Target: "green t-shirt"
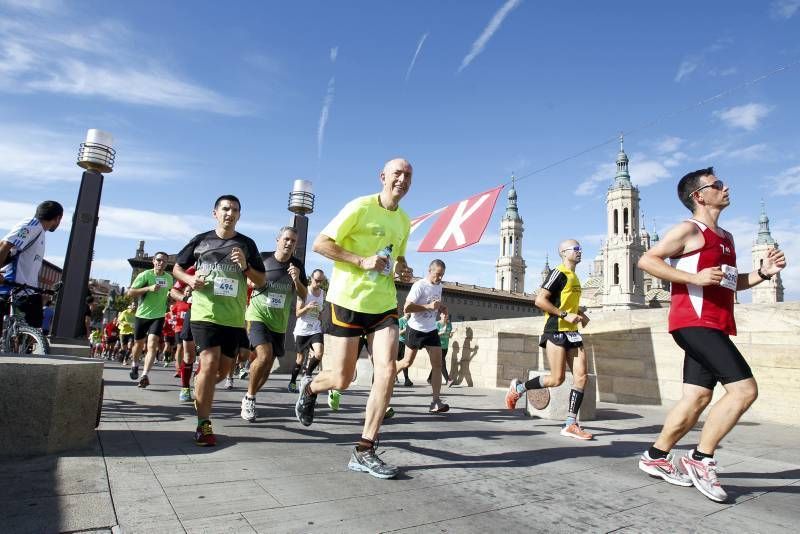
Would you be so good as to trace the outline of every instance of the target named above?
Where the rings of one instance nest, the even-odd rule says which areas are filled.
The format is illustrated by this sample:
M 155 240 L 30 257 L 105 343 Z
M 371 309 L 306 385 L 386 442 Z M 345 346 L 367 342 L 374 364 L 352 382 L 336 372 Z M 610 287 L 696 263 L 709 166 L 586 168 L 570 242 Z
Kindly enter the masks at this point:
M 90 341 L 93 343 L 100 343 L 102 339 L 101 333 L 97 330 L 93 330 L 90 334 Z
M 126 309 L 119 313 L 117 319 L 120 335 L 128 335 L 134 333 L 134 319 L 135 315 L 131 310 Z
M 398 321 L 399 325 L 399 331 L 404 333 L 399 333 L 399 340 L 401 343 L 405 343 L 406 339 L 405 333 L 403 331 L 407 328 L 408 320 L 405 316 L 406 315 L 404 315 L 400 317 Z
M 140 297 L 136 313 L 136 317 L 146 319 L 154 319 L 164 317 L 166 313 L 169 291 L 173 284 L 173 277 L 168 273 L 164 273 L 160 275 L 156 275 L 153 269 L 141 272 L 136 278 L 130 287 L 137 289 L 157 284 L 160 289 L 155 292 L 149 292 Z
M 449 320 L 444 326 L 440 321 L 436 321 L 436 325 L 440 339 L 441 344 L 441 348 L 448 348 L 449 344 L 449 340 L 452 332 L 452 324 Z
M 196 236 L 177 254 L 176 263 L 185 270 L 194 265 L 197 274 L 205 277 L 206 284 L 192 292 L 191 322 L 209 322 L 223 326 L 244 327 L 245 321 L 245 309 L 247 301 L 247 280 L 240 267 L 230 259 L 231 250 L 236 246 L 244 252 L 248 266 L 256 271 L 264 272 L 264 265 L 254 241 L 250 238 L 238 233 L 229 239 L 221 238 L 213 230 Z
M 394 281 L 394 258 L 405 255 L 410 228 L 410 218 L 399 206 L 394 212 L 380 206 L 377 193 L 355 199 L 348 203 L 321 232 L 346 250 L 363 257 L 373 256 L 386 247 L 392 244 L 392 255 L 390 259 L 390 267 L 384 272 L 366 271 L 346 262 L 335 262 L 326 299 L 332 303 L 350 310 L 365 313 L 378 314 L 397 307 L 396 287 Z
M 288 273 L 288 266 L 293 265 L 300 270 L 300 280 L 304 286 L 308 284 L 302 262 L 293 256 L 285 263 L 279 262 L 274 256 L 274 252 L 264 253 L 263 259 L 266 272 L 266 285 L 253 291 L 245 316 L 247 321 L 259 321 L 263 323 L 272 331 L 278 333 L 286 333 L 289 318 L 295 299 L 295 288 L 294 283 Z

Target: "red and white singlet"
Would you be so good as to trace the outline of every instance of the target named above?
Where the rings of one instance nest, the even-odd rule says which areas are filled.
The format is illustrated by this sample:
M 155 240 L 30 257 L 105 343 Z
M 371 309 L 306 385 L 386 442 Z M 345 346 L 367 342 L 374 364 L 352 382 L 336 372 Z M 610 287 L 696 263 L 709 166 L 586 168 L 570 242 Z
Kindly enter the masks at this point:
M 720 330 L 730 335 L 736 335 L 736 328 L 733 311 L 735 293 L 738 273 L 736 267 L 736 255 L 733 240 L 729 233 L 723 230 L 725 236 L 721 237 L 702 223 L 693 219 L 687 220 L 699 227 L 706 242 L 701 249 L 670 259 L 671 266 L 684 272 L 697 273 L 708 267 L 720 267 L 724 273 L 721 285 L 700 286 L 692 284 L 671 283 L 671 304 L 669 315 L 668 328 L 670 332 L 686 327 L 705 327 Z

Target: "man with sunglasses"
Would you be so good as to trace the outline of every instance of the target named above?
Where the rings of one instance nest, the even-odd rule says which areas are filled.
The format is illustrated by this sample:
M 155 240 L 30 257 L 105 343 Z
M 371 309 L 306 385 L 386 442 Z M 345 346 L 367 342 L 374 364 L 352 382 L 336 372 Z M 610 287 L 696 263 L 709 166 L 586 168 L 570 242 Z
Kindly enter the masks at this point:
M 669 315 L 669 330 L 679 347 L 684 350 L 682 398 L 668 414 L 660 435 L 651 447 L 641 455 L 638 466 L 645 472 L 679 486 L 694 486 L 709 499 L 723 503 L 728 497 L 717 478 L 717 465 L 714 454 L 719 442 L 734 426 L 757 397 L 757 385 L 749 366 L 729 336 L 737 334 L 733 311 L 736 291 L 749 288 L 771 278 L 786 266 L 783 252 L 771 249 L 758 270 L 748 273 L 738 273 L 733 236 L 718 225 L 720 214 L 730 204 L 729 191 L 711 167 L 689 173 L 680 180 L 677 190 L 679 199 L 693 216 L 669 230 L 661 241 L 645 253 L 639 261 L 639 267 L 654 276 L 671 282 L 671 305 Z M 726 391 L 710 411 L 702 430 L 699 443 L 680 461 L 684 474 L 674 465 L 671 449 L 696 423 L 701 414 L 711 401 L 714 387 L 719 381 Z
M 525 382 L 516 379 L 512 380 L 505 398 L 507 408 L 513 411 L 518 400 L 527 390 L 561 386 L 565 378 L 565 369 L 568 364 L 573 374 L 573 383 L 569 398 L 568 415 L 560 432 L 562 436 L 583 440 L 591 440 L 594 436 L 581 428 L 577 421 L 577 416 L 583 399 L 587 376 L 587 359 L 578 325 L 585 327 L 590 320 L 580 308 L 581 284 L 575 271 L 576 265 L 581 262 L 582 248 L 576 240 L 565 240 L 559 246 L 559 253 L 563 262 L 552 270 L 537 293 L 535 305 L 545 313 L 546 321 L 540 341 L 540 347 L 544 348 L 547 356 L 551 374 L 538 376 Z
M 154 363 L 160 347 L 167 306 L 169 291 L 173 284 L 173 277 L 165 271 L 168 254 L 160 251 L 153 256 L 153 269 L 146 270 L 138 274 L 128 291 L 128 295 L 139 300 L 135 315 L 134 328 L 134 343 L 132 351 L 132 362 L 130 377 L 133 381 L 138 378 L 139 362 L 139 357 L 146 345 L 146 354 L 143 374 L 139 379 L 138 386 L 142 388 L 149 386 L 148 374 Z

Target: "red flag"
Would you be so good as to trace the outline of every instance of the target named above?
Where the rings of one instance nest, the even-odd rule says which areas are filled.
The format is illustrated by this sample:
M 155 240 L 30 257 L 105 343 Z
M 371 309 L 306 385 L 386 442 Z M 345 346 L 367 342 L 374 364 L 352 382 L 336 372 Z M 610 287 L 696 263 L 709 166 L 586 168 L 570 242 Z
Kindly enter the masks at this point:
M 410 233 L 413 233 L 417 228 L 434 215 L 444 210 L 446 208 L 441 208 L 432 212 L 416 217 L 410 221 L 411 225 L 410 226 Z
M 489 221 L 499 194 L 504 186 L 500 186 L 483 193 L 477 194 L 467 199 L 447 206 L 423 240 L 418 249 L 419 252 L 444 252 L 456 250 L 467 247 L 478 242 L 481 238 Z

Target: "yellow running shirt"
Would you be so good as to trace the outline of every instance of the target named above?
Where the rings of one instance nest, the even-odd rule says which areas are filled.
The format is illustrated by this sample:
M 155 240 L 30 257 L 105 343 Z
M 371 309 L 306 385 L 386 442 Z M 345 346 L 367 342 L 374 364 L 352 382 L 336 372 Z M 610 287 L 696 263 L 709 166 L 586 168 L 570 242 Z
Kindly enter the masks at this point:
M 327 295 L 328 301 L 344 308 L 363 313 L 378 314 L 397 307 L 397 299 L 394 278 L 394 259 L 405 255 L 410 228 L 410 218 L 399 206 L 394 212 L 380 206 L 378 193 L 354 199 L 348 203 L 321 232 L 346 250 L 363 257 L 373 256 L 386 247 L 392 244 L 392 253 L 390 259 L 390 268 L 382 273 L 374 271 L 366 271 L 346 262 L 335 262 Z
M 541 287 L 551 293 L 549 299 L 552 304 L 563 311 L 570 313 L 578 313 L 581 294 L 581 283 L 575 272 L 561 264 L 552 270 Z M 553 332 L 578 331 L 578 325 L 564 320 L 556 316 L 545 313 L 547 318 L 543 332 Z

